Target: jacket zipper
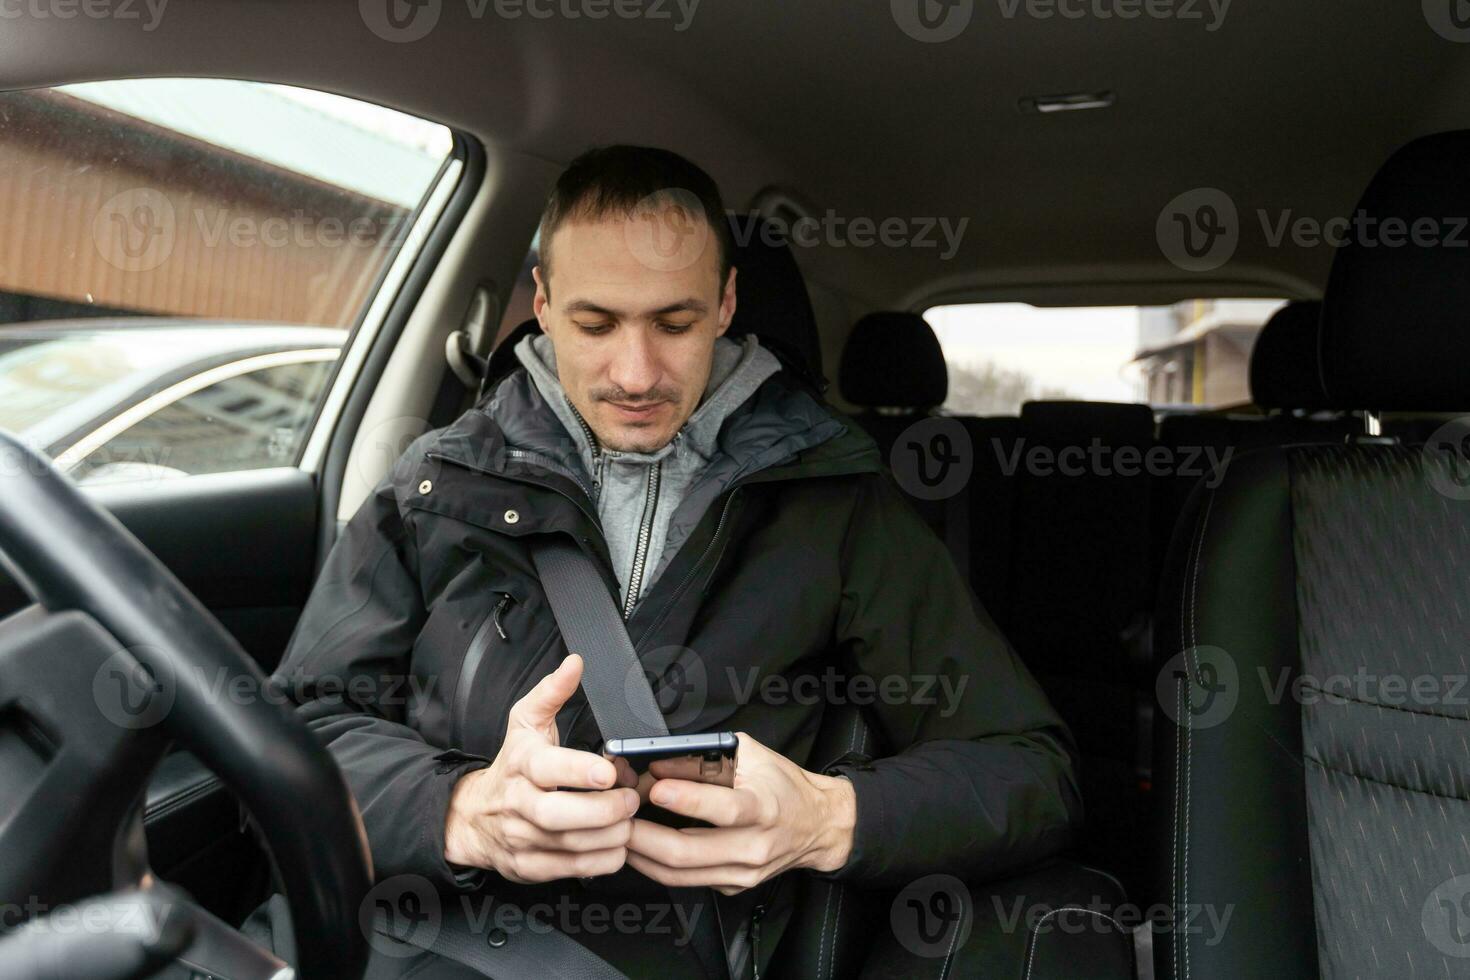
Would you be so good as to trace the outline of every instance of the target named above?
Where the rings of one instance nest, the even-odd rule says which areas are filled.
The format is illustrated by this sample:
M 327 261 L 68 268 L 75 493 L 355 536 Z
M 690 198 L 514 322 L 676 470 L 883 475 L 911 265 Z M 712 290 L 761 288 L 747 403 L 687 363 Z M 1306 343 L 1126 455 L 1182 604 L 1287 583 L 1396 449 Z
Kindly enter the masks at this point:
M 661 459 L 649 469 L 646 488 L 645 501 L 638 531 L 623 613 L 625 619 L 629 616 L 640 597 L 647 562 L 653 522 L 656 511 L 661 480 Z
M 592 495 L 596 500 L 596 494 L 600 494 L 602 471 L 604 459 L 600 444 L 586 421 L 568 398 L 567 405 L 582 431 L 587 441 L 592 456 L 594 489 L 597 493 Z
M 515 601 L 514 596 L 507 592 L 501 592 L 499 600 L 490 615 L 486 616 L 472 638 L 463 661 L 456 690 L 451 721 L 451 740 L 456 745 L 462 741 L 463 723 L 467 714 L 473 681 L 488 649 L 493 644 L 492 631 L 503 641 L 508 639 L 502 619 L 510 604 Z
M 426 458 L 437 459 L 476 473 L 544 489 L 558 494 L 572 503 L 600 529 L 602 524 L 596 512 L 570 494 L 552 485 L 533 479 L 491 470 L 431 451 L 425 454 Z M 506 456 L 528 460 L 550 471 L 566 476 L 587 493 L 587 488 L 584 482 L 573 473 L 550 462 L 540 454 L 518 450 L 506 450 Z M 588 493 L 589 503 L 592 496 Z
M 640 642 L 655 632 L 661 626 L 700 570 L 719 541 L 727 522 L 730 511 L 740 486 L 738 484 L 731 489 L 723 507 L 714 532 L 704 551 L 686 575 L 656 618 L 639 638 Z

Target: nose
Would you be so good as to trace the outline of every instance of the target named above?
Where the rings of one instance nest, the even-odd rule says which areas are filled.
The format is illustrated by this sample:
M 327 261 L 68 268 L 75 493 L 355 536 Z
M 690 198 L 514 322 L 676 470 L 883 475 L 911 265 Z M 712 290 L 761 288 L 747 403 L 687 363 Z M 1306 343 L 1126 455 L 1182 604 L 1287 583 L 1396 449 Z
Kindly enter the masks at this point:
M 644 395 L 657 384 L 660 372 L 653 343 L 648 331 L 639 327 L 617 331 L 617 347 L 609 367 L 609 380 L 631 396 Z

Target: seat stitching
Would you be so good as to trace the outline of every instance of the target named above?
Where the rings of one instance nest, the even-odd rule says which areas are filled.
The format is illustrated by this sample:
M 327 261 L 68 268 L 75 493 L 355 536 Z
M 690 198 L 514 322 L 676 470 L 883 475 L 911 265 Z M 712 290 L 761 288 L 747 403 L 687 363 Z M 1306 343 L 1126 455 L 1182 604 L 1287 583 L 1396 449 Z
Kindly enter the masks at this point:
M 837 891 L 838 896 L 837 907 L 834 917 L 833 936 L 828 959 L 829 970 L 827 974 L 829 978 L 835 977 L 835 950 L 840 930 L 840 918 L 845 889 L 835 885 L 833 890 Z
M 1214 499 L 1213 490 L 1206 501 L 1201 521 L 1192 575 L 1190 607 L 1190 634 L 1187 655 L 1194 659 L 1194 668 L 1198 668 L 1198 579 L 1206 530 Z M 1190 844 L 1190 818 L 1192 811 L 1192 716 L 1186 735 L 1186 769 L 1188 774 L 1185 787 L 1185 825 L 1183 829 L 1184 867 L 1183 894 L 1185 915 L 1187 916 L 1189 891 L 1188 868 Z M 1190 950 L 1186 930 L 1184 941 L 1184 956 L 1185 980 L 1191 976 Z
M 1032 932 L 1028 947 L 1026 968 L 1024 980 L 1030 980 L 1034 963 L 1034 958 L 1040 935 L 1040 927 L 1045 923 L 1047 919 L 1064 911 L 1073 910 L 1097 916 L 1106 920 L 1121 932 L 1128 932 L 1111 916 L 1098 910 L 1088 909 L 1078 906 L 1062 906 L 1047 912 L 1040 918 Z
M 820 975 L 823 952 L 826 946 L 825 937 L 827 932 L 833 894 L 837 889 L 835 884 L 828 882 L 827 887 L 828 892 L 826 904 L 824 909 L 822 930 L 819 937 L 817 971 Z
M 1448 800 L 1465 803 L 1470 803 L 1470 798 L 1420 789 L 1383 779 L 1364 773 L 1357 772 L 1337 766 L 1309 756 L 1305 756 L 1305 760 L 1324 769 L 1350 777 L 1360 779 L 1406 792 L 1432 797 L 1437 799 Z

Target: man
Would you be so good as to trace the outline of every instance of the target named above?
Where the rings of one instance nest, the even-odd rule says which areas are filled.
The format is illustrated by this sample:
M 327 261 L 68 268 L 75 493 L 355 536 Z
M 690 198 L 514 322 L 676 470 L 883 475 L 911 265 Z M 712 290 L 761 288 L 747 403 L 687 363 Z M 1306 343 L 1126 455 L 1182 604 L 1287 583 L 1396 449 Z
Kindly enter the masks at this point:
M 667 151 L 626 146 L 590 150 L 560 177 L 542 217 L 534 310 L 542 331 L 514 348 L 520 365 L 457 422 L 416 439 L 355 516 L 331 553 L 279 672 L 340 765 L 363 815 L 378 877 L 421 875 L 442 890 L 566 908 L 635 903 L 623 929 L 580 929 L 575 914 L 553 923 L 631 975 L 702 976 L 724 972 L 685 935 L 653 929 L 653 908 L 705 888 L 744 900 L 718 916 L 723 942 L 736 945 L 754 917 L 766 923 L 753 957 L 764 967 L 790 913 L 796 868 L 866 888 L 895 887 L 932 872 L 986 878 L 1031 864 L 1065 846 L 1079 810 L 1067 731 L 972 596 L 942 547 L 885 476 L 873 442 L 819 401 L 756 338 L 726 339 L 740 293 L 724 209 L 713 181 L 695 165 Z M 685 701 L 665 708 L 674 731 L 738 730 L 740 743 L 734 788 L 665 779 L 637 791 L 619 782 L 581 692 L 581 659 L 563 646 L 528 550 L 541 535 L 570 535 L 599 566 L 659 693 L 681 686 Z M 811 757 L 824 703 L 795 695 L 801 679 L 821 678 L 828 697 L 865 699 L 886 756 Z M 673 827 L 668 813 L 705 821 L 707 827 Z

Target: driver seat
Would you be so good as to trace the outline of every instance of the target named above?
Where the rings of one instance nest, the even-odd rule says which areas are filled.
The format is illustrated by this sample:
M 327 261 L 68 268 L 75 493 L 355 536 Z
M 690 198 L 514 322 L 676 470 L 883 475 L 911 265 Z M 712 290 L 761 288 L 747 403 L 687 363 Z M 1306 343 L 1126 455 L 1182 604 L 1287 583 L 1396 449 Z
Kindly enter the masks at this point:
M 1464 463 L 1470 420 L 1461 419 L 1415 448 L 1368 433 L 1331 444 L 1277 446 L 1238 457 L 1214 491 L 1197 486 L 1174 532 L 1157 614 L 1161 659 L 1155 772 L 1161 781 L 1159 896 L 1173 908 L 1173 929 L 1163 928 L 1155 947 L 1157 977 L 1462 976 L 1470 962 L 1470 667 L 1470 485 Z M 1346 243 L 1335 256 L 1317 332 L 1327 407 L 1345 410 L 1451 412 L 1470 407 L 1470 252 L 1451 215 L 1470 215 L 1470 130 L 1417 139 L 1390 157 L 1358 205 L 1384 237 Z M 1436 240 L 1405 234 L 1400 247 L 1385 246 L 1393 218 L 1412 230 L 1425 218 L 1436 222 Z

